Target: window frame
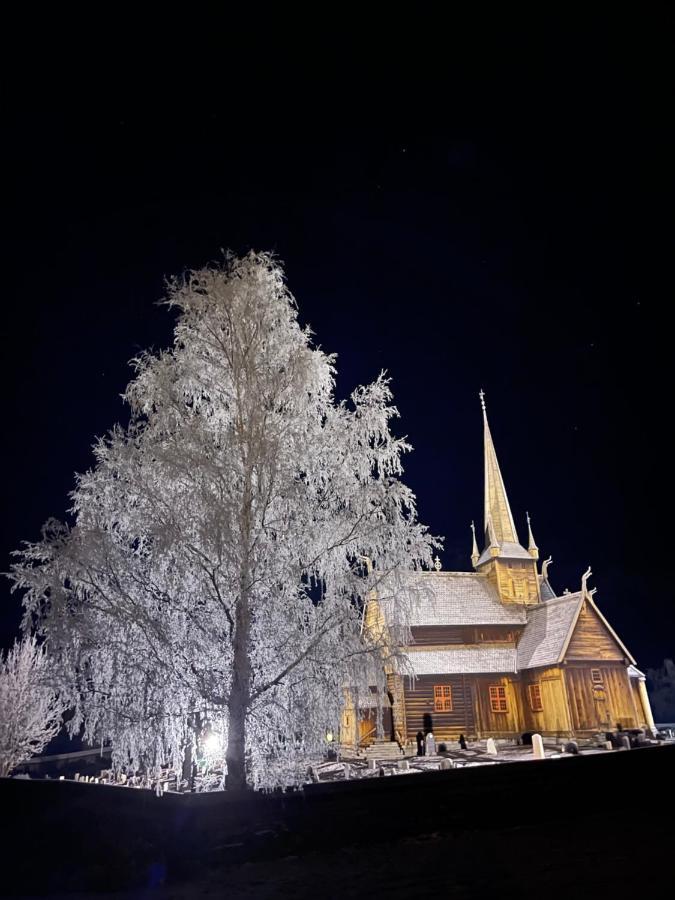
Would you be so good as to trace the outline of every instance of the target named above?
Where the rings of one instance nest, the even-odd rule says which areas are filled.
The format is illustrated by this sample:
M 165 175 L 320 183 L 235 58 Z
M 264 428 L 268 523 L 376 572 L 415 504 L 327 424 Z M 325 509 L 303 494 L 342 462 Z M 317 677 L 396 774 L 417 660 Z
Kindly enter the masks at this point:
M 434 712 L 453 712 L 453 704 L 452 685 L 444 684 L 433 686 Z
M 508 713 L 509 711 L 507 689 L 505 685 L 495 684 L 495 685 L 488 685 L 490 706 L 493 713 Z
M 528 683 L 528 697 L 531 711 L 536 712 L 542 712 L 544 708 L 540 682 Z
M 601 669 L 595 668 L 590 669 L 591 677 L 591 683 L 594 685 L 604 685 L 604 680 Z M 597 677 L 595 676 L 597 672 Z

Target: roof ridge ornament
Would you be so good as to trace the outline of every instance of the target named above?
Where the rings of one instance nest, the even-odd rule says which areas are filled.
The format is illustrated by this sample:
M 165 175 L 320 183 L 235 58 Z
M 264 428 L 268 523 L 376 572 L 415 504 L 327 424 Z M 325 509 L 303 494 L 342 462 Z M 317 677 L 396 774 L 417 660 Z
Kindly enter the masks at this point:
M 437 554 L 434 560 L 433 564 L 435 571 L 439 572 L 441 570 L 442 566 L 441 562 L 438 556 Z
M 485 392 L 484 392 L 482 388 L 479 392 L 479 396 L 483 413 L 486 414 Z
M 582 576 L 581 583 L 581 590 L 584 597 L 589 595 L 587 584 L 588 580 L 592 573 L 591 566 L 589 565 L 586 571 Z
M 542 577 L 544 580 L 548 580 L 548 567 L 554 563 L 551 555 L 547 559 L 542 562 Z

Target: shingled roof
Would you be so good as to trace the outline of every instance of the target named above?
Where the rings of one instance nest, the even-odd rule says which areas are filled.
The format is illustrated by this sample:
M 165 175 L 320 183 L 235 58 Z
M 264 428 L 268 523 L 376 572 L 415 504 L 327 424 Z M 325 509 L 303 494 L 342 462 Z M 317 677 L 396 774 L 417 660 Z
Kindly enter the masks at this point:
M 553 599 L 556 599 L 556 595 L 549 582 L 543 575 L 539 575 L 538 577 L 540 588 L 542 602 L 546 602 Z
M 526 610 L 522 605 L 501 603 L 495 586 L 489 582 L 485 575 L 473 573 L 443 572 L 423 573 L 420 577 L 425 579 L 425 590 L 421 596 L 412 603 L 411 626 L 445 625 L 526 624 Z
M 512 672 L 516 671 L 517 652 L 515 648 L 479 647 L 472 648 L 451 648 L 440 650 L 412 650 L 408 647 L 407 658 L 415 675 L 448 674 L 460 673 L 469 674 Z
M 524 559 L 531 560 L 532 557 L 528 551 L 518 543 L 507 541 L 499 543 L 500 552 L 498 557 L 509 559 Z M 489 544 L 483 551 L 476 565 L 479 566 L 492 558 Z
M 554 665 L 560 660 L 569 634 L 576 620 L 576 616 L 583 601 L 583 595 L 580 591 L 556 598 L 532 607 L 528 611 L 528 622 L 518 644 L 517 659 L 519 669 L 550 665 Z

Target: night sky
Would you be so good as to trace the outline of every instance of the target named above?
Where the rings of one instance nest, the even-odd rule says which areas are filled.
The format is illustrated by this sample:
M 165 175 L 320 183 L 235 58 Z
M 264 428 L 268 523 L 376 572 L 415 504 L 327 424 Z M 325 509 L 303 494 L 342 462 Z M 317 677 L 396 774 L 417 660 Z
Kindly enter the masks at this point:
M 323 349 L 338 353 L 338 397 L 387 369 L 401 417 L 394 425 L 416 448 L 405 460 L 405 478 L 418 497 L 420 519 L 445 538 L 444 569 L 470 570 L 470 521 L 483 522 L 482 421 L 477 391 L 485 389 L 491 428 L 521 542 L 526 542 L 525 511 L 529 511 L 542 557 L 552 555 L 551 580 L 556 591 L 578 589 L 582 572 L 591 563 L 597 602 L 644 670 L 675 654 L 675 604 L 672 588 L 672 448 L 665 431 L 670 419 L 672 348 L 663 295 L 651 279 L 669 217 L 666 190 L 672 158 L 657 129 L 645 128 L 621 95 L 611 99 L 609 120 L 589 103 L 576 119 L 572 103 L 565 118 L 531 119 L 525 130 L 503 120 L 490 127 L 362 127 L 270 129 L 265 135 L 242 128 L 215 103 L 194 128 L 177 116 L 170 121 L 122 103 L 70 114 L 49 107 L 12 117 L 5 146 L 10 174 L 4 201 L 11 225 L 4 279 L 2 502 L 1 569 L 22 540 L 37 538 L 48 516 L 64 517 L 74 473 L 90 466 L 92 440 L 127 415 L 119 396 L 132 374 L 126 362 L 141 349 L 169 344 L 173 316 L 158 305 L 165 277 L 219 259 L 221 248 L 273 250 L 284 264 L 289 285 Z M 7 582 L 1 587 L 0 644 L 9 645 L 18 627 L 19 605 Z

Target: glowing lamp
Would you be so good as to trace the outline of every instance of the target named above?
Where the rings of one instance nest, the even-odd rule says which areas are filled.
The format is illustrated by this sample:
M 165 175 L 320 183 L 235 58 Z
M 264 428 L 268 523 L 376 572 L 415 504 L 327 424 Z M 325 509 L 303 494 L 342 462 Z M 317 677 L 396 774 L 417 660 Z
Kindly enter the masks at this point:
M 218 735 L 214 733 L 210 733 L 206 738 L 204 742 L 204 748 L 207 753 L 211 754 L 215 754 L 220 748 L 221 744 L 220 739 Z

